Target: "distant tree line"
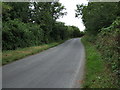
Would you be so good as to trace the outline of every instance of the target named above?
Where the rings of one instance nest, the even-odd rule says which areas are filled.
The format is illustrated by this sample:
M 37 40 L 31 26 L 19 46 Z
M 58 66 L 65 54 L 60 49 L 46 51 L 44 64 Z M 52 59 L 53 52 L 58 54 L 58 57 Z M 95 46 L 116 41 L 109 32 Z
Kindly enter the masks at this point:
M 5 2 L 3 3 L 2 4 L 2 27 L 3 25 L 2 32 L 2 49 L 5 50 L 13 50 L 18 48 L 22 48 L 31 46 L 44 44 L 47 43 L 59 41 L 68 39 L 69 38 L 79 37 L 84 35 L 84 33 L 82 32 L 80 32 L 79 28 L 78 28 L 74 26 L 66 26 L 64 23 L 55 21 L 59 18 L 62 17 L 68 13 L 66 12 L 64 12 L 65 8 L 61 3 L 57 2 Z

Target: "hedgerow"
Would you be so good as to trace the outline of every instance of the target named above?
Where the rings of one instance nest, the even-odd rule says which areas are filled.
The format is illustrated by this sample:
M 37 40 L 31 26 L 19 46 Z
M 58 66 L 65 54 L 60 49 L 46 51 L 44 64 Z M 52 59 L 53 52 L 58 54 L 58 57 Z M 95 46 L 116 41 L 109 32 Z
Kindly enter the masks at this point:
M 27 47 L 29 46 L 40 45 L 42 43 L 43 37 L 44 34 L 42 29 L 41 29 L 39 25 L 35 24 L 33 24 L 27 23 L 29 24 L 24 23 L 19 20 L 15 19 L 16 20 L 10 20 L 6 22 L 2 22 L 5 24 L 3 24 L 2 37 L 2 42 L 3 46 L 2 49 L 5 50 L 13 50 L 19 48 Z
M 115 81 L 118 85 L 119 87 L 120 83 L 120 17 L 118 17 L 110 26 L 106 28 L 102 28 L 100 33 L 98 34 L 96 44 L 97 47 L 101 53 L 103 58 L 107 63 L 109 68 L 111 68 L 114 75 L 112 75 L 116 77 L 116 81 Z

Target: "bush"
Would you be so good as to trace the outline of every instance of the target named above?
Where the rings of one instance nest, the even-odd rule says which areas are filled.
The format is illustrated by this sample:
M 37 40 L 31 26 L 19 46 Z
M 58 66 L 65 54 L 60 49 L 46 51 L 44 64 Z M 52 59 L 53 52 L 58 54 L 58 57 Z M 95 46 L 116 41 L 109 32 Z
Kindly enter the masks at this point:
M 31 46 L 40 45 L 40 44 L 54 42 L 63 40 L 74 37 L 79 37 L 83 35 L 84 33 L 79 31 L 79 28 L 78 28 L 74 26 L 66 26 L 64 23 L 60 22 L 56 22 L 53 26 L 51 30 L 46 29 L 47 26 L 45 25 L 41 25 L 41 26 L 37 24 L 31 23 L 25 23 L 20 20 L 16 19 L 12 20 L 11 20 L 3 22 L 3 31 L 2 42 L 3 48 L 1 49 L 6 50 L 14 50 L 18 48 L 22 48 Z
M 100 51 L 102 54 L 104 59 L 108 64 L 108 65 L 113 71 L 116 76 L 117 76 L 118 80 L 120 80 L 120 24 L 120 18 L 116 18 L 118 19 L 114 21 L 111 26 L 110 26 L 106 28 L 102 28 L 100 33 L 98 34 L 98 38 L 96 42 L 97 47 Z M 120 81 L 119 81 L 118 85 L 119 83 L 118 87 L 120 85 Z M 117 80 L 116 82 L 118 82 Z
M 43 36 L 43 31 L 40 27 L 39 25 L 36 25 L 28 23 L 29 24 L 24 23 L 19 20 L 15 19 L 16 20 L 12 20 L 5 22 L 3 22 L 3 26 L 2 39 L 2 46 L 3 44 L 2 49 L 5 50 L 13 50 L 19 48 L 27 47 L 29 46 L 38 45 L 42 44 Z

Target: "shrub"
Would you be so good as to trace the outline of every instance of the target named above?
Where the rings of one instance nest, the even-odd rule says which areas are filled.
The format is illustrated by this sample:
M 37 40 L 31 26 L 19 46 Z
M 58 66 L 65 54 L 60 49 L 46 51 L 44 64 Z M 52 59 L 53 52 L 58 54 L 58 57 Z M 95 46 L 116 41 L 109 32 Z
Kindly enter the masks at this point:
M 1 49 L 6 50 L 13 50 L 19 48 L 27 47 L 29 46 L 38 45 L 42 44 L 43 36 L 43 30 L 39 27 L 41 26 L 34 24 L 36 25 L 32 24 L 28 23 L 29 24 L 24 23 L 19 20 L 15 19 L 16 20 L 10 20 L 6 22 L 3 22 L 2 42 L 3 48 Z
M 117 76 L 118 80 L 118 81 L 115 81 L 119 84 L 118 87 L 120 84 L 120 82 L 118 82 L 120 80 L 120 18 L 117 18 L 112 24 L 112 25 L 106 28 L 102 28 L 100 33 L 98 34 L 98 38 L 96 42 L 97 47 L 100 51 L 102 54 L 104 59 L 108 64 L 108 65 L 113 71 L 116 76 Z

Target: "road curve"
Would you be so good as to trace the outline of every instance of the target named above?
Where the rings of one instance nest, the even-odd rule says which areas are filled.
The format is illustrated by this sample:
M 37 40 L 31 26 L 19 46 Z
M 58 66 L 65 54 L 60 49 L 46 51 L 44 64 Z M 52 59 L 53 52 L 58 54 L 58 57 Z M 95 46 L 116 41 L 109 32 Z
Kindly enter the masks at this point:
M 2 85 L 3 88 L 68 88 L 79 87 L 80 85 L 81 80 L 83 76 L 84 66 L 84 56 L 85 58 L 84 51 L 84 47 L 80 40 L 80 38 L 76 38 L 68 40 L 66 42 L 57 46 L 44 51 L 35 55 L 29 56 L 25 58 L 14 62 L 10 64 L 6 65 L 2 67 L 2 74 L 3 78 Z

